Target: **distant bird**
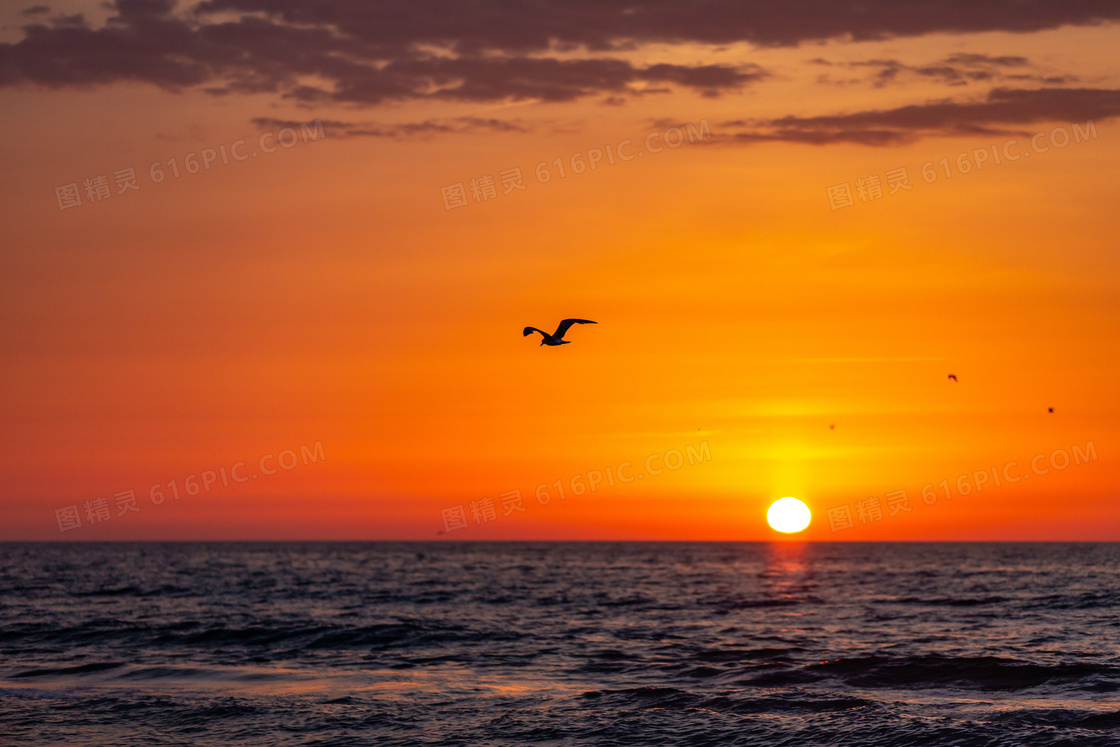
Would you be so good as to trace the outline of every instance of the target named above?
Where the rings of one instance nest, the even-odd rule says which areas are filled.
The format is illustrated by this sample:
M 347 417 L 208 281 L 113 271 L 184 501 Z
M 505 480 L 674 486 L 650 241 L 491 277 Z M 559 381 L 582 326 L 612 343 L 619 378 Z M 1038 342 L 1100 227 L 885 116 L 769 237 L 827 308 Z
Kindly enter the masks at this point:
M 571 318 L 562 320 L 554 333 L 550 335 L 541 330 L 534 327 L 525 327 L 523 331 L 523 336 L 528 336 L 534 332 L 540 333 L 543 337 L 541 345 L 556 346 L 567 344 L 571 342 L 563 339 L 564 335 L 573 324 L 598 324 L 595 321 Z
M 952 374 L 950 374 L 949 373 L 948 378 L 956 382 L 958 381 L 956 375 Z
M 1051 407 L 1047 409 L 1049 413 L 1053 413 L 1055 408 Z

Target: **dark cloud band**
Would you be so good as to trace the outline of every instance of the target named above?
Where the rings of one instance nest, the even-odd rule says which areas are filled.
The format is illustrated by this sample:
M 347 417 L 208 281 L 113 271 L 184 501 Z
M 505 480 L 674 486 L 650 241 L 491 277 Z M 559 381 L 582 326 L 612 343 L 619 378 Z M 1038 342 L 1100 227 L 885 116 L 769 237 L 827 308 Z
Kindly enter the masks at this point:
M 746 143 L 778 141 L 818 144 L 846 142 L 868 145 L 887 145 L 909 142 L 926 135 L 993 134 L 1022 134 L 1016 127 L 1043 122 L 1083 122 L 1090 119 L 1101 120 L 1120 116 L 1120 89 L 1013 89 L 999 88 L 990 92 L 984 100 L 971 102 L 942 101 L 896 108 L 817 117 L 788 117 L 766 120 L 741 120 L 723 123 L 722 131 L 732 131 L 731 139 Z
M 267 93 L 306 105 L 343 104 L 370 106 L 392 101 L 427 99 L 466 102 L 521 100 L 561 102 L 602 94 L 606 103 L 623 103 L 626 97 L 681 87 L 709 97 L 745 88 L 769 76 L 759 65 L 685 64 L 655 61 L 639 66 L 621 57 L 621 51 L 655 43 L 791 45 L 815 39 L 877 39 L 940 32 L 1035 31 L 1067 25 L 1104 23 L 1120 18 L 1120 4 L 1112 0 L 1005 0 L 902 3 L 892 0 L 837 3 L 833 0 L 709 0 L 700 4 L 666 0 L 636 0 L 622 4 L 597 0 L 462 0 L 420 3 L 408 0 L 211 0 L 177 10 L 173 0 L 115 0 L 116 15 L 96 29 L 79 15 L 29 23 L 20 42 L 0 44 L 0 86 L 81 87 L 125 81 L 145 82 L 171 91 L 197 87 L 212 94 Z M 1085 89 L 1014 90 L 998 87 L 985 102 L 943 102 L 829 117 L 778 119 L 745 127 L 737 136 L 743 141 L 776 140 L 817 143 L 848 141 L 878 144 L 903 141 L 924 132 L 989 131 L 1043 117 L 1066 119 L 1112 116 L 1116 92 Z M 1020 71 L 1025 58 L 960 54 L 927 67 L 910 67 L 894 60 L 868 61 L 878 81 L 891 81 L 902 73 L 940 80 L 948 84 L 1017 82 L 1068 83 L 1070 79 L 1046 78 Z M 462 121 L 418 123 L 415 134 L 461 131 L 486 126 Z M 369 134 L 408 135 L 408 128 L 372 129 Z M 44 6 L 35 6 L 27 17 L 41 17 Z
M 460 6 L 448 3 L 444 16 L 421 10 L 419 5 L 309 3 L 306 8 L 287 8 L 283 2 L 262 6 L 207 3 L 186 14 L 176 14 L 170 0 L 116 0 L 116 13 L 103 28 L 93 28 L 79 16 L 25 26 L 25 39 L 13 44 L 0 44 L 0 87 L 27 84 L 55 87 L 87 86 L 122 81 L 144 81 L 172 91 L 204 84 L 212 94 L 268 92 L 305 102 L 325 101 L 374 105 L 386 101 L 424 98 L 465 101 L 525 100 L 568 101 L 592 94 L 638 92 L 650 84 L 672 84 L 712 96 L 749 85 L 767 75 L 758 65 L 686 65 L 662 63 L 641 66 L 596 52 L 593 56 L 529 55 L 525 44 L 502 47 L 481 46 Z M 448 52 L 434 48 L 452 16 L 459 14 L 464 41 Z M 267 15 L 227 15 L 264 9 Z
M 413 0 L 317 0 L 209 0 L 198 7 L 200 14 L 257 12 L 287 23 L 330 26 L 375 45 L 406 46 L 418 43 L 444 44 L 465 52 L 484 50 L 539 51 L 558 45 L 575 45 L 602 50 L 630 43 L 644 44 L 649 42 L 723 44 L 743 42 L 767 46 L 786 46 L 808 41 L 838 38 L 869 40 L 937 33 L 1024 32 L 1120 20 L 1120 5 L 1110 0 L 951 0 L 838 2 L 834 0 L 713 0 L 686 3 L 679 0 L 631 0 L 623 3 L 600 0 L 538 0 L 533 2 L 502 0 L 458 0 L 418 3 Z

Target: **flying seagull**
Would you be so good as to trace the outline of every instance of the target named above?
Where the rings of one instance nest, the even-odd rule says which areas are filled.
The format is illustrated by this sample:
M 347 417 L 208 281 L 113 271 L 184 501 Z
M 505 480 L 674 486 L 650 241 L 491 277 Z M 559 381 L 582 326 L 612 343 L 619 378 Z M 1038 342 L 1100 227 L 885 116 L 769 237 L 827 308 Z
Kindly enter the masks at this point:
M 528 336 L 534 332 L 540 333 L 543 337 L 541 345 L 556 346 L 570 343 L 570 341 L 562 339 L 572 324 L 596 324 L 597 322 L 589 320 L 572 318 L 562 320 L 554 333 L 550 335 L 541 330 L 534 327 L 525 327 L 523 331 L 523 336 Z
M 956 382 L 958 381 L 956 375 L 952 374 L 950 374 L 949 373 L 948 378 Z

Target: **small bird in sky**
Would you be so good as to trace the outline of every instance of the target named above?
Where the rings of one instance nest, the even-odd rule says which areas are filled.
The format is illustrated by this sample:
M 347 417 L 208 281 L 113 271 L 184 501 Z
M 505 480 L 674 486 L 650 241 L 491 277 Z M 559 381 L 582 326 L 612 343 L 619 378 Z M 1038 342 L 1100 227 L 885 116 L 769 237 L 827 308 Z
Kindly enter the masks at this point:
M 953 374 L 949 374 L 947 379 L 950 379 L 955 382 L 957 382 L 957 376 Z
M 1055 408 L 1051 407 L 1047 409 L 1049 413 L 1053 413 Z
M 589 320 L 571 318 L 562 320 L 554 333 L 550 335 L 543 331 L 534 327 L 525 327 L 523 331 L 523 336 L 528 336 L 535 331 L 542 335 L 542 340 L 541 345 L 556 346 L 570 343 L 571 341 L 562 339 L 572 324 L 597 324 L 597 322 Z

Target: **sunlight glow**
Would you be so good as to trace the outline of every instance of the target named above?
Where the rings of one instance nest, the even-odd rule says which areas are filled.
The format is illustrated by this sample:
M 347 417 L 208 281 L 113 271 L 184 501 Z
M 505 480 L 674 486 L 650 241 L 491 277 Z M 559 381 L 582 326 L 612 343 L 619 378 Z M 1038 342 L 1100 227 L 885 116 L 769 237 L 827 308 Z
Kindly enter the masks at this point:
M 767 521 L 772 528 L 782 533 L 794 533 L 802 531 L 810 524 L 811 514 L 807 505 L 799 499 L 792 497 L 784 497 L 772 503 L 767 513 Z

